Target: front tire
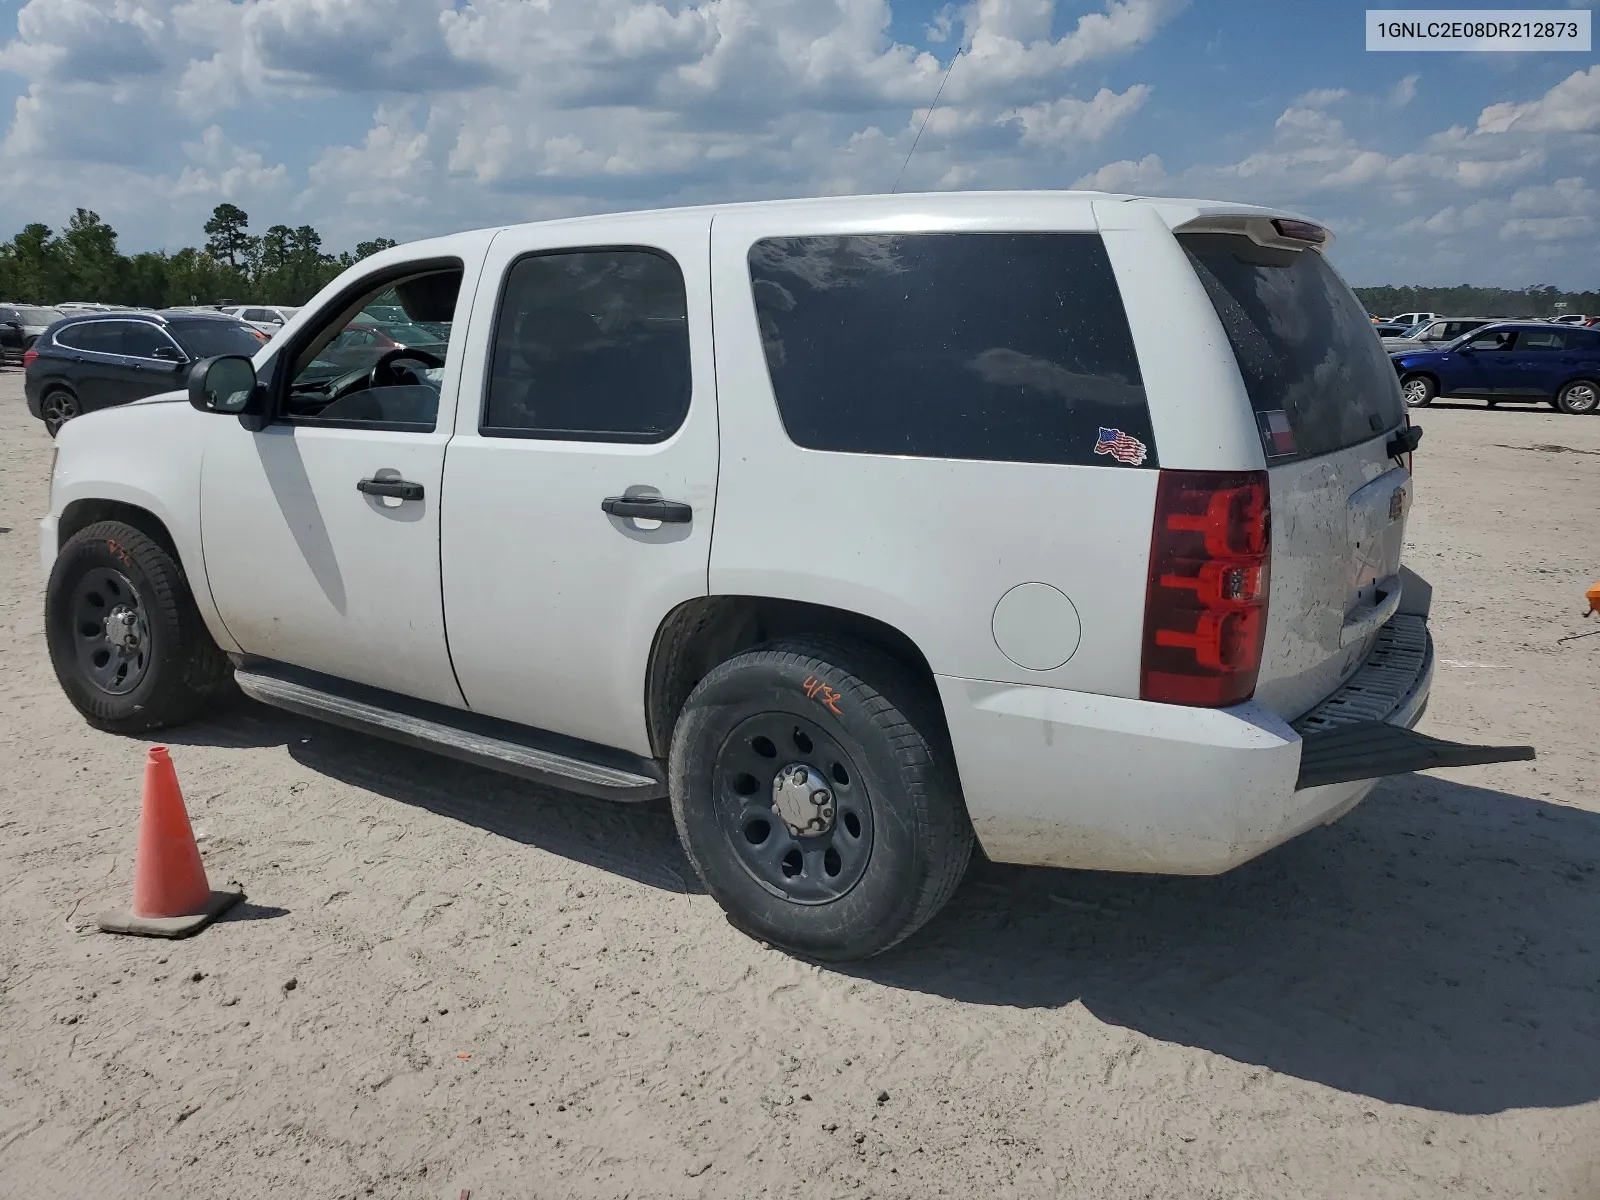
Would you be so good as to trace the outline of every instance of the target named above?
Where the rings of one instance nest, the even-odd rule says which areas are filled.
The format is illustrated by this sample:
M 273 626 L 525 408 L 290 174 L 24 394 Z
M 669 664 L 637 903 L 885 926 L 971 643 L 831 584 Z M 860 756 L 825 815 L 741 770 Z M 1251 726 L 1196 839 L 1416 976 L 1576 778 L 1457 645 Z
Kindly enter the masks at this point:
M 1430 404 L 1437 394 L 1437 386 L 1431 378 L 1423 375 L 1412 375 L 1404 378 L 1401 383 L 1405 404 L 1412 408 L 1424 407 Z
M 40 401 L 40 412 L 48 435 L 54 439 L 63 424 L 82 414 L 82 408 L 76 396 L 67 389 L 58 387 L 46 392 Z
M 1586 415 L 1595 413 L 1600 407 L 1600 384 L 1590 380 L 1579 380 L 1571 383 L 1562 389 L 1556 400 L 1557 410 L 1570 415 Z
M 45 622 L 49 653 L 62 690 L 91 726 L 114 733 L 136 734 L 184 722 L 231 693 L 231 667 L 200 619 L 181 567 L 168 552 L 141 531 L 120 521 L 94 523 L 70 538 L 58 553 L 47 584 Z
M 926 688 L 897 663 L 864 644 L 806 639 L 773 643 L 736 656 L 713 669 L 692 692 L 675 727 L 670 760 L 671 803 L 680 839 L 700 879 L 738 929 L 805 958 L 835 963 L 863 959 L 888 949 L 916 931 L 943 907 L 964 875 L 974 840 L 941 721 Z

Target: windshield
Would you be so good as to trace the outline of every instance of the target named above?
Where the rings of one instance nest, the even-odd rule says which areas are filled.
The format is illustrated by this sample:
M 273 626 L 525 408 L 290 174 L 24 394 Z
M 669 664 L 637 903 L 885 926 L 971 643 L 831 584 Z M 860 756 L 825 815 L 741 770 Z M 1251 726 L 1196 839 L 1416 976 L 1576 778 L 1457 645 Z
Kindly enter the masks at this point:
M 1298 251 L 1260 246 L 1241 234 L 1182 234 L 1178 236 L 1213 304 L 1236 357 L 1252 405 L 1258 416 L 1269 461 L 1317 456 L 1363 442 L 1400 424 L 1404 411 L 1396 373 L 1352 292 L 1317 250 Z M 1285 420 L 1293 435 L 1286 449 L 1280 427 Z
M 253 357 L 261 348 L 264 343 L 254 330 L 240 322 L 215 320 L 176 321 L 169 324 L 169 331 L 192 356 L 199 359 L 223 355 Z

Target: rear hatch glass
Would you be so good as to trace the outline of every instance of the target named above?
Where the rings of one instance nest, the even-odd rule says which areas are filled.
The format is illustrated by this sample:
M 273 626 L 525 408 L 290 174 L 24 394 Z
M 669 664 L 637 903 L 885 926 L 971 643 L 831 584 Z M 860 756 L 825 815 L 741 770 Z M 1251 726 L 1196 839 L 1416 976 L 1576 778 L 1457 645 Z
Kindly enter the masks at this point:
M 1405 411 L 1395 371 L 1358 300 L 1319 251 L 1263 247 L 1242 234 L 1193 233 L 1177 235 L 1214 306 L 1233 351 L 1261 434 L 1270 484 L 1273 537 L 1268 622 L 1256 700 L 1290 720 L 1309 710 L 1359 667 L 1376 637 L 1374 618 L 1396 587 L 1410 493 L 1410 474 L 1385 452 L 1388 433 L 1402 424 Z
M 1260 428 L 1269 464 L 1293 458 L 1314 457 L 1354 445 L 1401 424 L 1404 408 L 1396 374 L 1359 302 L 1319 251 L 1265 247 L 1237 234 L 1195 233 L 1178 236 L 1214 306 L 1235 355 Z

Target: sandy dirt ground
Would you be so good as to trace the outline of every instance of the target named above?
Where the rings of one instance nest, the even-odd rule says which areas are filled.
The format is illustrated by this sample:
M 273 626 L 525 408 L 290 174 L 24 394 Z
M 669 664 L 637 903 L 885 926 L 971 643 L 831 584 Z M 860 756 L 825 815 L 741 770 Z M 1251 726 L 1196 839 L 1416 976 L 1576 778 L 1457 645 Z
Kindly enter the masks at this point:
M 240 881 L 250 903 L 195 939 L 171 944 L 92 933 L 92 913 L 127 901 L 145 744 L 89 731 L 60 695 L 44 651 L 35 519 L 46 509 L 49 441 L 21 404 L 20 371 L 0 373 L 0 1195 L 38 1200 L 138 1197 L 671 1197 L 1600 1197 L 1600 637 L 1574 641 L 1584 587 L 1600 575 L 1600 419 L 1442 403 L 1427 411 L 1409 562 L 1436 585 L 1433 628 L 1443 663 L 1424 728 L 1445 736 L 1537 744 L 1539 761 L 1389 780 L 1352 814 L 1220 879 L 1166 879 L 978 866 L 945 913 L 896 952 L 849 971 L 806 966 L 739 936 L 693 881 L 663 807 L 628 809 L 587 802 L 247 704 L 169 737 L 213 883 Z

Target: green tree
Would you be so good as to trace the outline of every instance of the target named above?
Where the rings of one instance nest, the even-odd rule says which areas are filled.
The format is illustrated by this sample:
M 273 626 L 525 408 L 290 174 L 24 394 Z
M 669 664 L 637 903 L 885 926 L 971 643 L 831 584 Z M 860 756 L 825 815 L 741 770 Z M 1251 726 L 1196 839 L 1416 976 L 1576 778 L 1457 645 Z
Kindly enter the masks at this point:
M 216 206 L 210 219 L 204 224 L 203 231 L 209 236 L 204 250 L 214 258 L 236 269 L 240 268 L 250 249 L 250 239 L 247 232 L 249 219 L 247 213 L 233 204 L 225 202 Z
M 23 302 L 46 303 L 67 298 L 68 274 L 63 246 L 49 227 L 41 223 L 30 223 L 0 248 L 0 297 Z
M 126 262 L 118 252 L 116 231 L 93 211 L 77 208 L 62 237 L 70 288 L 77 294 L 87 298 L 118 294 Z
M 395 240 L 384 237 L 380 237 L 367 241 L 359 242 L 355 248 L 355 260 L 359 261 L 387 249 L 394 247 L 399 244 Z

